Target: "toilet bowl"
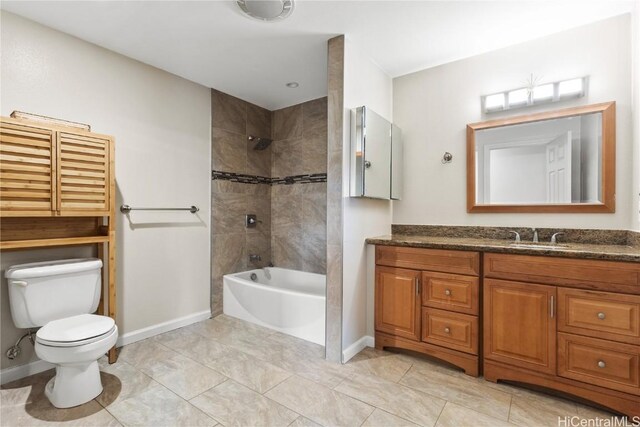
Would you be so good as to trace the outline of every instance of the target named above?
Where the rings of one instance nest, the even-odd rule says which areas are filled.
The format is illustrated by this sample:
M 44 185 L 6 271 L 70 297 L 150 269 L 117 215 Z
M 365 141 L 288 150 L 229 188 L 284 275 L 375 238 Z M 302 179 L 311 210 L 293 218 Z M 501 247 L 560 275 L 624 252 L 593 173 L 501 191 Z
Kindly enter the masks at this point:
M 101 260 L 88 258 L 41 262 L 12 266 L 4 273 L 8 280 L 11 315 L 17 328 L 41 328 L 36 332 L 35 351 L 39 358 L 55 365 L 57 375 L 46 385 L 45 394 L 55 407 L 68 408 L 86 403 L 100 394 L 103 389 L 97 360 L 116 344 L 118 330 L 113 319 L 106 316 L 91 314 L 98 308 L 101 290 Z
M 56 365 L 56 375 L 46 385 L 45 394 L 54 406 L 60 408 L 67 408 L 77 406 L 87 402 L 99 395 L 103 389 L 97 360 L 103 355 L 115 344 L 118 334 L 117 327 L 112 318 L 96 315 L 84 314 L 50 322 L 38 331 L 36 335 L 35 350 L 38 358 Z

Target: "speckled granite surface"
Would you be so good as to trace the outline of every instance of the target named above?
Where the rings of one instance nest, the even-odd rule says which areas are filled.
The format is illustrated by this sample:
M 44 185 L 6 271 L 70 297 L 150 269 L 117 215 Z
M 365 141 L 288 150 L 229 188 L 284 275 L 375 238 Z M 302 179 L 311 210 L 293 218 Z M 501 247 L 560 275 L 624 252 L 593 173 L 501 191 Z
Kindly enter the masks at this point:
M 632 262 L 640 262 L 640 243 L 638 233 L 616 230 L 579 230 L 539 229 L 541 245 L 549 245 L 550 232 L 565 231 L 564 239 L 559 238 L 560 243 L 553 248 L 538 247 L 534 248 L 514 245 L 513 237 L 509 235 L 508 230 L 522 231 L 522 244 L 531 244 L 531 229 L 480 227 L 401 226 L 393 225 L 394 235 L 368 238 L 367 244 L 416 247 L 440 249 L 480 251 L 485 252 L 564 257 Z
M 438 237 L 457 237 L 502 240 L 513 240 L 513 236 L 508 231 L 515 231 L 519 233 L 523 241 L 531 242 L 533 238 L 533 232 L 531 228 L 517 227 L 493 227 L 471 226 L 449 226 L 427 225 L 392 225 L 392 235 L 414 235 Z M 565 234 L 558 237 L 558 242 L 564 242 L 603 245 L 628 245 L 630 231 L 624 230 L 578 229 L 548 228 L 537 228 L 540 242 L 550 242 L 551 237 L 554 233 L 561 232 Z

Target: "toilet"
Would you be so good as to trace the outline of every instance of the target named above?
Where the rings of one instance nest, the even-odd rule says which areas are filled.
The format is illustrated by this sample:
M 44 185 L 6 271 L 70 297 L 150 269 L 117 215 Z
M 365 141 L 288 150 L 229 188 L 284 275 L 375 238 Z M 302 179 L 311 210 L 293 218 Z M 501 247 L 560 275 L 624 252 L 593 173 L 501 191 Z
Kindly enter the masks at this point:
M 11 266 L 4 275 L 8 280 L 10 306 L 13 322 L 17 328 L 41 328 L 36 332 L 35 351 L 39 358 L 55 365 L 57 374 L 46 385 L 45 394 L 56 408 L 69 408 L 88 402 L 100 394 L 103 389 L 97 360 L 116 344 L 118 330 L 112 318 L 94 314 L 100 301 L 102 260 L 86 258 L 33 263 Z

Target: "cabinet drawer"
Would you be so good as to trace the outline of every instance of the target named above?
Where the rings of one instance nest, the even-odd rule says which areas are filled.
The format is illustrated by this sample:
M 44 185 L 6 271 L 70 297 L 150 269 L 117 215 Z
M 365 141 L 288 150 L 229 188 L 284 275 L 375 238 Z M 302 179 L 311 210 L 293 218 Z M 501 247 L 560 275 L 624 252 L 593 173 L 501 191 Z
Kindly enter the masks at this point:
M 478 314 L 478 297 L 479 279 L 475 277 L 443 273 L 429 272 L 423 272 L 422 275 L 423 290 L 422 295 L 422 304 L 429 307 L 455 311 L 468 314 Z
M 478 317 L 429 308 L 422 308 L 422 341 L 436 345 L 476 355 L 478 352 Z
M 591 336 L 625 342 L 631 344 L 640 345 L 640 296 L 562 288 L 558 288 L 558 330 L 583 335 Z
M 391 246 L 376 246 L 376 264 L 403 268 L 469 275 L 475 276 L 479 275 L 479 252 L 455 251 Z
M 640 347 L 563 333 L 558 333 L 558 375 L 568 378 L 596 385 L 629 393 L 640 394 L 640 379 L 639 375 L 640 361 Z
M 634 263 L 560 258 L 539 256 L 484 253 L 484 273 L 485 277 L 520 281 L 525 282 L 584 288 L 633 294 L 640 294 L 640 263 Z

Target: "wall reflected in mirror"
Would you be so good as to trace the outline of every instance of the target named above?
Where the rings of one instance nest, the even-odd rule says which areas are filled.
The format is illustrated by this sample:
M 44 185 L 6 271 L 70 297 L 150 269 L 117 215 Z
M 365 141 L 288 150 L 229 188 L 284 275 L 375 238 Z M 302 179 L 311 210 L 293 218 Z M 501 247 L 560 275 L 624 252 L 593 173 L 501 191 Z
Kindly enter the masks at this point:
M 583 115 L 481 130 L 476 132 L 476 203 L 481 204 L 535 204 L 602 203 L 602 113 L 592 113 Z

